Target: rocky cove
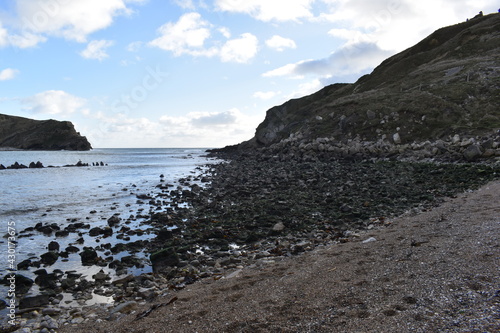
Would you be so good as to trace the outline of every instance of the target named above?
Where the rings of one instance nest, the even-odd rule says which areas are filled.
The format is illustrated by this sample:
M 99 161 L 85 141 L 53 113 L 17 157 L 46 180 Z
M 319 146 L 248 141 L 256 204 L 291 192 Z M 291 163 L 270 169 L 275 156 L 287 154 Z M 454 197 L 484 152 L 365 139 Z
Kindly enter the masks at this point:
M 219 279 L 245 267 L 262 265 L 282 258 L 299 255 L 320 245 L 351 242 L 360 232 L 389 224 L 394 216 L 419 212 L 439 204 L 443 199 L 474 188 L 500 176 L 498 163 L 452 163 L 406 162 L 384 159 L 340 159 L 334 154 L 325 153 L 297 155 L 293 158 L 279 156 L 264 149 L 241 154 L 215 153 L 224 162 L 207 165 L 205 172 L 179 179 L 178 184 L 166 184 L 160 176 L 155 191 L 136 194 L 136 199 L 144 205 L 134 216 L 110 215 L 103 226 L 95 227 L 80 221 L 72 221 L 63 229 L 54 224 L 38 224 L 20 232 L 20 237 L 32 233 L 52 234 L 57 237 L 78 236 L 75 244 L 62 249 L 56 240 L 47 245 L 48 251 L 35 260 L 18 263 L 17 290 L 21 294 L 32 288 L 40 290 L 38 295 L 21 298 L 17 316 L 19 332 L 50 332 L 67 325 L 75 325 L 97 319 L 116 320 L 142 303 L 153 301 L 159 297 L 171 295 L 175 302 L 175 292 L 201 279 Z M 75 272 L 51 268 L 56 261 L 64 259 L 76 252 L 82 262 L 94 274 L 85 278 Z M 22 270 L 35 269 L 36 279 L 22 277 Z M 152 267 L 148 273 L 134 274 L 140 267 Z M 111 236 L 119 240 L 113 244 L 107 241 Z M 95 240 L 94 247 L 87 241 L 90 236 Z M 4 331 L 14 331 L 13 327 L 4 326 Z M 140 217 L 140 226 L 133 223 Z M 152 237 L 133 238 L 148 234 Z

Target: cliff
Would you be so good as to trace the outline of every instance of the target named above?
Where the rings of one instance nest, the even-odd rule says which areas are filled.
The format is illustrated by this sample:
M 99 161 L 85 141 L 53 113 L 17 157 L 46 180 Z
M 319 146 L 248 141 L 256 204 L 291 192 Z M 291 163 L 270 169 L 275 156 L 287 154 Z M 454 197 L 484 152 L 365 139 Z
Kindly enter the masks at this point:
M 496 134 L 500 127 L 500 14 L 491 14 L 437 30 L 414 46 L 385 60 L 368 75 L 363 76 L 353 84 L 332 84 L 309 96 L 288 101 L 267 111 L 265 119 L 256 129 L 255 138 L 225 150 L 260 148 L 273 148 L 277 151 L 291 149 L 294 154 L 296 150 L 327 151 L 343 155 L 382 156 L 422 151 L 421 157 L 430 157 L 452 150 L 456 155 L 471 160 L 483 155 L 500 156 Z M 464 152 L 472 145 L 477 145 L 474 154 L 464 156 Z
M 29 150 L 90 150 L 92 147 L 85 137 L 80 135 L 75 129 L 73 124 L 68 121 L 44 120 L 40 121 L 21 117 L 0 114 L 0 147 Z

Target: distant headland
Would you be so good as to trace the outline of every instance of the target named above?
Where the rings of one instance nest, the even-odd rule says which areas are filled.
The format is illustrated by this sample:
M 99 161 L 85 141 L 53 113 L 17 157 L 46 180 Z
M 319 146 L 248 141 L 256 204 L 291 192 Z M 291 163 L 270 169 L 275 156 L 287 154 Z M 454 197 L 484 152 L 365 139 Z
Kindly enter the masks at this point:
M 91 145 L 86 138 L 76 131 L 73 124 L 69 121 L 43 120 L 36 120 L 15 116 L 0 114 L 0 150 L 74 150 L 81 151 L 93 149 Z

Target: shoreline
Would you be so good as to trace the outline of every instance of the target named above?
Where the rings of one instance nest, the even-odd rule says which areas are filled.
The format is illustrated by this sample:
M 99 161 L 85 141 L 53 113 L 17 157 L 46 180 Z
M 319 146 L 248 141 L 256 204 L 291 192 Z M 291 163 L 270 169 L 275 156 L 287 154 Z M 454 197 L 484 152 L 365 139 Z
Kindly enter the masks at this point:
M 148 225 L 158 230 L 156 239 L 147 244 L 150 253 L 163 248 L 168 255 L 160 264 L 153 262 L 153 270 L 157 273 L 123 277 L 116 281 L 111 281 L 103 274 L 96 274 L 91 291 L 116 299 L 114 305 L 100 305 L 89 308 L 62 309 L 55 301 L 52 306 L 24 311 L 23 326 L 32 327 L 35 333 L 47 319 L 56 326 L 77 325 L 98 318 L 114 321 L 131 309 L 157 302 L 163 296 L 170 295 L 171 291 L 187 289 L 196 284 L 220 279 L 229 274 L 237 275 L 248 268 L 263 267 L 281 260 L 293 260 L 325 246 L 355 242 L 359 235 L 391 224 L 390 220 L 406 211 L 414 213 L 427 210 L 443 200 L 445 195 L 454 195 L 466 189 L 477 186 L 496 173 L 489 165 L 441 165 L 394 162 L 363 162 L 357 163 L 337 161 L 296 162 L 278 163 L 265 155 L 256 158 L 239 159 L 210 166 L 209 172 L 203 176 L 212 185 L 203 189 L 188 178 L 178 180 L 182 188 L 173 189 L 167 184 L 156 197 L 146 198 L 151 200 L 168 197 L 178 208 L 152 213 Z M 157 199 L 150 212 L 163 206 Z M 335 216 L 334 220 L 325 220 L 326 213 Z M 337 190 L 337 199 L 326 193 Z M 265 213 L 265 220 L 257 216 L 256 212 Z M 295 189 L 291 191 L 284 190 L 281 185 Z M 425 181 L 432 182 L 431 187 L 426 187 Z M 466 179 L 478 174 L 478 179 Z M 453 172 L 453 178 L 446 173 Z M 419 191 L 409 190 L 408 186 Z
M 500 329 L 500 321 L 497 316 L 500 302 L 496 282 L 500 277 L 496 265 L 500 251 L 497 242 L 500 235 L 500 201 L 496 195 L 500 190 L 500 181 L 496 180 L 474 191 L 469 191 L 447 199 L 438 207 L 416 214 L 409 214 L 391 219 L 383 226 L 360 232 L 347 242 L 327 245 L 291 258 L 268 258 L 248 267 L 232 270 L 219 279 L 204 279 L 180 291 L 170 291 L 152 303 L 132 304 L 113 320 L 108 322 L 111 311 L 104 309 L 94 317 L 93 323 L 63 327 L 60 332 L 274 332 L 399 332 L 465 332 L 476 330 L 491 332 Z

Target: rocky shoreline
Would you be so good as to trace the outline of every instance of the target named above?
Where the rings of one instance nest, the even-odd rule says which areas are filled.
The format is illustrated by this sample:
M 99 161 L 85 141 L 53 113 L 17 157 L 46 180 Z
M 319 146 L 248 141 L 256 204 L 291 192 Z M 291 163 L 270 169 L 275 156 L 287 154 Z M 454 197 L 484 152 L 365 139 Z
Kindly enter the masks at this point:
M 208 173 L 179 180 L 179 187 L 159 182 L 156 193 L 138 195 L 137 199 L 149 203 L 149 213 L 143 212 L 146 227 L 157 235 L 152 240 L 120 243 L 109 247 L 110 255 L 126 249 L 132 252 L 145 249 L 151 254 L 150 261 L 141 260 L 133 255 L 116 260 L 101 258 L 94 248 L 78 248 L 83 264 L 113 268 L 119 277 L 115 278 L 100 270 L 88 280 L 70 272 L 55 271 L 48 273 L 52 256 L 61 255 L 55 243 L 42 260 L 44 267 L 39 270 L 34 283 L 42 290 L 42 294 L 25 300 L 18 314 L 18 332 L 54 332 L 60 327 L 79 324 L 101 318 L 115 321 L 142 303 L 149 302 L 208 277 L 216 279 L 243 268 L 297 255 L 327 244 L 350 242 L 361 231 L 387 225 L 392 217 L 411 212 L 424 211 L 440 203 L 443 199 L 480 186 L 500 176 L 500 165 L 494 164 L 406 162 L 385 160 L 339 159 L 333 154 L 318 154 L 284 159 L 265 150 L 244 154 L 226 155 L 226 161 L 218 164 L 208 165 Z M 76 228 L 67 232 L 84 232 L 105 239 L 107 232 L 132 235 L 121 217 L 113 216 L 108 219 L 107 228 Z M 137 276 L 123 274 L 131 267 L 151 264 L 154 272 Z M 111 303 L 86 307 L 85 302 L 97 295 Z M 73 294 L 75 301 L 65 305 L 65 293 Z M 36 231 L 41 232 L 50 227 L 41 225 Z M 13 327 L 5 326 L 3 332 L 14 331 Z M 104 241 L 98 250 L 107 249 Z

